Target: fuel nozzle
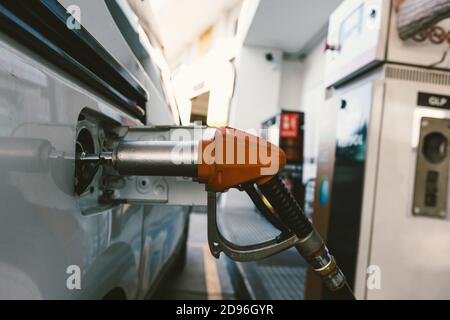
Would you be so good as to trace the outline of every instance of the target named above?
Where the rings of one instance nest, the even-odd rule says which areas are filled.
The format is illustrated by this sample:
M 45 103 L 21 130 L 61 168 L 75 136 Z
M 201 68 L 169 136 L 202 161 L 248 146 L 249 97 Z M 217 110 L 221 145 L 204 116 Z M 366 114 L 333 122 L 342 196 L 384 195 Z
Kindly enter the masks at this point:
M 284 169 L 286 161 L 285 153 L 276 146 L 259 137 L 231 128 L 219 128 L 212 139 L 185 142 L 175 141 L 121 141 L 112 151 L 95 155 L 83 154 L 79 155 L 79 161 L 96 161 L 113 167 L 120 175 L 139 176 L 178 176 L 191 177 L 204 184 L 208 193 L 208 240 L 212 254 L 217 257 L 223 252 L 235 260 L 250 261 L 262 259 L 294 246 L 324 282 L 329 291 L 348 290 L 350 298 L 353 297 L 344 277 L 335 260 L 328 250 L 319 234 L 304 214 L 298 203 L 277 175 Z M 233 244 L 222 236 L 217 225 L 216 216 L 216 193 L 224 192 L 231 188 L 236 188 L 247 191 L 260 210 L 272 215 L 269 220 L 283 231 L 277 239 L 254 245 L 244 246 Z M 264 202 L 254 194 L 260 194 L 268 201 Z
M 112 166 L 120 175 L 129 176 L 181 176 L 194 178 L 206 186 L 207 191 L 216 192 L 224 192 L 231 188 L 237 188 L 243 184 L 250 182 L 263 182 L 270 179 L 284 168 L 285 162 L 285 156 L 282 150 L 259 137 L 231 128 L 220 128 L 216 130 L 213 138 L 199 141 L 120 141 L 112 151 L 95 154 L 82 153 L 76 156 L 78 161 L 97 162 Z

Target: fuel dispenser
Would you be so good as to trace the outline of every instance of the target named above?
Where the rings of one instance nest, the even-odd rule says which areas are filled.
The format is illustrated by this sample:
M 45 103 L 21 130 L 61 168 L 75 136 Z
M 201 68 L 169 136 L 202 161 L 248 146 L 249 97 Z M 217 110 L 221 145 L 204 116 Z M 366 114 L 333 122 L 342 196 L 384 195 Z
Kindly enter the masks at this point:
M 201 133 L 193 128 L 140 128 L 120 127 L 109 130 L 104 145 L 95 152 L 79 148 L 76 157 L 77 175 L 90 175 L 100 182 L 97 205 L 93 203 L 92 198 L 84 205 L 86 212 L 94 212 L 96 206 L 104 207 L 126 202 L 134 202 L 147 203 L 151 201 L 170 202 L 170 196 L 165 198 L 163 188 L 159 188 L 159 194 L 147 194 L 138 190 L 149 184 L 156 185 L 152 179 L 163 181 L 169 177 L 188 181 L 185 193 L 192 194 L 187 190 L 194 182 L 205 186 L 207 194 L 208 222 L 208 241 L 212 255 L 218 259 L 221 251 L 235 261 L 252 261 L 266 258 L 294 246 L 308 262 L 334 296 L 339 299 L 352 299 L 353 295 L 346 283 L 346 279 L 318 233 L 304 214 L 298 203 L 277 175 L 285 167 L 286 157 L 282 150 L 263 139 L 232 128 L 208 129 L 202 127 Z M 280 230 L 280 235 L 276 238 L 263 243 L 242 246 L 228 241 L 220 232 L 216 218 L 216 200 L 218 194 L 232 188 L 236 188 L 247 193 L 261 213 Z M 148 136 L 165 138 L 152 140 Z
M 392 0 L 345 0 L 330 16 L 326 55 L 325 78 L 327 97 L 322 109 L 321 128 L 315 207 L 313 221 L 337 259 L 358 299 L 444 299 L 450 297 L 449 282 L 450 255 L 449 192 L 449 164 L 448 147 L 450 116 L 450 73 L 447 36 L 450 25 L 450 19 L 441 20 L 433 27 L 407 40 L 400 39 L 397 24 L 400 18 Z M 327 295 L 318 279 L 308 273 L 306 297 L 318 299 Z M 377 270 L 378 284 L 374 286 L 369 283 L 373 270 Z

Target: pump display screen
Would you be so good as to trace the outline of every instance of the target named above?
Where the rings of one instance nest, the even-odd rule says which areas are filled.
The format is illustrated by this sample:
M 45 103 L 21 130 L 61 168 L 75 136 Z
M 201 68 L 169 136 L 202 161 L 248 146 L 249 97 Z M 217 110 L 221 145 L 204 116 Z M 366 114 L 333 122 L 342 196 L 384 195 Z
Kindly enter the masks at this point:
M 340 44 L 341 46 L 351 38 L 359 36 L 362 30 L 363 17 L 364 5 L 361 5 L 355 10 L 345 19 L 341 25 L 340 32 Z

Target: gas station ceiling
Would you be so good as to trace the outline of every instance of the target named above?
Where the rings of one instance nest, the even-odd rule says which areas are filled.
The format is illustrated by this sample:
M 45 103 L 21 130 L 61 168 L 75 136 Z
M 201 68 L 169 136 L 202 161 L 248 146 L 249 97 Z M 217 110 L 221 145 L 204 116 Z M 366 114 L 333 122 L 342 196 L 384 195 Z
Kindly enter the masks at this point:
M 297 53 L 303 51 L 308 44 L 326 27 L 329 16 L 343 0 L 321 0 L 317 1 L 309 0 L 261 0 L 253 21 L 249 29 L 245 42 L 246 45 L 261 47 L 277 48 L 289 53 Z

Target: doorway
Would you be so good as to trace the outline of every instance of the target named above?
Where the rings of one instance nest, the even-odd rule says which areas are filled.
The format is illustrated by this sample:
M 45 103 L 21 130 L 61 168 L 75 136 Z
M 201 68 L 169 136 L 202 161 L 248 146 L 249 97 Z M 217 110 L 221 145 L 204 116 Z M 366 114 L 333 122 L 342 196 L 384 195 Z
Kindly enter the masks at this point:
M 191 111 L 190 122 L 192 123 L 197 122 L 201 122 L 203 126 L 204 125 L 207 125 L 208 110 L 209 104 L 210 93 L 209 91 L 202 94 L 191 99 L 191 106 L 192 104 Z

